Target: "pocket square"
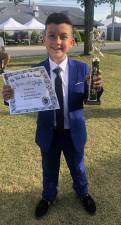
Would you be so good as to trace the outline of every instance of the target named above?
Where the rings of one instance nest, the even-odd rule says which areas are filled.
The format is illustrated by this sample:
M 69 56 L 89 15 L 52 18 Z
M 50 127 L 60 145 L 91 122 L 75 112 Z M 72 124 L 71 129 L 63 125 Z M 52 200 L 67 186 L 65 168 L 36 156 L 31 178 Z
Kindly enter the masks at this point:
M 80 81 L 75 84 L 76 85 L 83 84 L 85 82 L 82 81 Z

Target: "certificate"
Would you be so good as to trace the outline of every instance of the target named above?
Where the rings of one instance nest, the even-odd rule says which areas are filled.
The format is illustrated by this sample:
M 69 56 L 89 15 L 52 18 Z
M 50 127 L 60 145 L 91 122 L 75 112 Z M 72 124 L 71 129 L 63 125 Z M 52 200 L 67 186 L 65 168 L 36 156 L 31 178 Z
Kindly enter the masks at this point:
M 56 94 L 53 88 L 52 89 L 52 84 L 48 74 L 45 68 L 46 67 L 41 66 L 40 67 L 36 67 L 12 72 L 8 72 L 4 73 L 4 80 L 6 84 L 11 86 L 14 91 L 14 96 L 15 97 L 10 100 L 9 99 L 9 104 L 10 114 L 18 114 L 34 112 L 40 111 L 51 110 L 59 109 L 59 106 Z

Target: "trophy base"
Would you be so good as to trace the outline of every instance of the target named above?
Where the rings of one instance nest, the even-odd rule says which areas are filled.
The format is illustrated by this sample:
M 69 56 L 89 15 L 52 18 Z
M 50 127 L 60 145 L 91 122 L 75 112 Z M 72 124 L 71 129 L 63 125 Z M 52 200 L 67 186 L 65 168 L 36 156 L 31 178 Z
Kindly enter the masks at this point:
M 99 100 L 94 101 L 92 100 L 89 100 L 85 101 L 85 104 L 88 105 L 100 105 L 101 103 L 101 101 Z
M 85 104 L 90 105 L 100 105 L 101 104 L 100 100 L 97 95 L 97 91 L 94 89 L 89 88 L 89 91 L 87 101 L 86 99 Z
M 0 68 L 0 74 L 4 73 L 4 69 Z

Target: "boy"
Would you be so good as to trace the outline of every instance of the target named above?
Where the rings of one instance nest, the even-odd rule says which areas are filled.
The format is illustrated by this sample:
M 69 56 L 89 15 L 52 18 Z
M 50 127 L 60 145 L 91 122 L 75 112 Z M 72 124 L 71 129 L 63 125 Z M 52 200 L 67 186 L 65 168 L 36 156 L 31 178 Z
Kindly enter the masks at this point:
M 36 142 L 41 149 L 43 176 L 43 187 L 42 198 L 37 205 L 35 211 L 35 217 L 39 219 L 46 214 L 49 208 L 56 198 L 57 192 L 58 179 L 60 164 L 60 156 L 62 149 L 73 180 L 73 188 L 78 196 L 86 211 L 92 214 L 96 213 L 96 205 L 92 197 L 89 195 L 84 163 L 84 148 L 86 141 L 86 132 L 84 115 L 83 110 L 83 102 L 87 95 L 87 78 L 89 74 L 88 64 L 73 60 L 67 57 L 68 50 L 74 45 L 73 32 L 73 27 L 69 18 L 65 15 L 61 13 L 54 13 L 49 15 L 46 21 L 46 26 L 44 38 L 44 42 L 48 52 L 49 57 L 50 58 L 36 66 L 44 65 L 51 79 L 57 95 L 60 106 L 60 110 L 39 112 L 38 114 L 36 136 Z M 9 86 L 4 86 L 3 91 L 3 96 L 5 100 L 10 99 L 13 94 Z M 94 84 L 97 89 L 102 90 L 102 83 L 100 74 L 99 74 Z

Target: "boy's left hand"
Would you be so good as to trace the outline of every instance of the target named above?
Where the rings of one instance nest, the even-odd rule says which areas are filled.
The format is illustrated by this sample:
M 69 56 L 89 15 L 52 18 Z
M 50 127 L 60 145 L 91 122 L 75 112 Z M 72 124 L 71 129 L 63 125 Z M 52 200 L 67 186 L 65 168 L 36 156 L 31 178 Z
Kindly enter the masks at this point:
M 103 87 L 102 77 L 100 71 L 97 75 L 96 79 L 94 80 L 93 87 L 97 89 Z

